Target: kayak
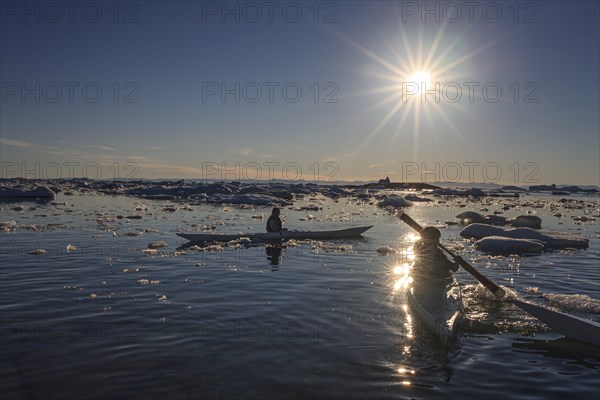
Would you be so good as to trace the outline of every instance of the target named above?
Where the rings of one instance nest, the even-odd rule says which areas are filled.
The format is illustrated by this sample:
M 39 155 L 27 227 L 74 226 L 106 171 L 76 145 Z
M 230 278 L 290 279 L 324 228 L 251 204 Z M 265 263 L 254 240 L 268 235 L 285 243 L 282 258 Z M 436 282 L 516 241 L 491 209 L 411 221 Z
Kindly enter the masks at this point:
M 511 301 L 520 308 L 539 319 L 551 328 L 569 338 L 595 345 L 600 347 L 600 323 L 560 312 L 551 310 L 532 303 L 516 300 Z
M 226 242 L 239 239 L 243 237 L 248 237 L 251 241 L 266 242 L 272 242 L 279 241 L 283 239 L 296 239 L 301 240 L 305 239 L 322 240 L 329 240 L 355 238 L 360 236 L 373 226 L 367 226 L 365 227 L 356 227 L 338 230 L 320 231 L 287 230 L 279 232 L 246 234 L 219 234 L 177 233 L 177 235 L 186 239 L 192 242 L 202 242 L 213 241 Z
M 410 309 L 414 314 L 439 340 L 447 348 L 458 325 L 458 321 L 463 309 L 463 305 L 459 283 L 451 277 L 446 279 L 416 279 L 412 286 L 407 292 L 407 302 Z

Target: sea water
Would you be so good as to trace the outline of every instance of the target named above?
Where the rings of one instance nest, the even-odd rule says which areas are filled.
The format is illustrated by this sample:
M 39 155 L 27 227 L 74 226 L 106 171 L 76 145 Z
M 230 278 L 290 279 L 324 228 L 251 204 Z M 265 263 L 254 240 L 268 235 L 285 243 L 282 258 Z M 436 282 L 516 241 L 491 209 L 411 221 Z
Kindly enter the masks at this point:
M 233 243 L 207 248 L 183 247 L 186 242 L 175 233 L 213 228 L 216 233 L 262 232 L 270 208 L 262 207 L 175 203 L 129 197 L 82 194 L 68 197 L 59 195 L 55 204 L 28 202 L 2 204 L 2 222 L 15 221 L 19 228 L 1 235 L 0 328 L 0 388 L 4 398 L 387 398 L 588 399 L 599 398 L 600 349 L 566 339 L 512 305 L 493 300 L 464 269 L 454 274 L 462 284 L 466 310 L 450 348 L 443 348 L 406 306 L 407 279 L 405 266 L 411 264 L 410 247 L 417 236 L 390 211 L 351 197 L 334 200 L 320 196 L 297 199 L 293 206 L 316 205 L 323 208 L 316 212 L 284 207 L 282 214 L 289 229 L 327 230 L 373 224 L 361 239 L 334 241 L 293 241 L 276 251 L 262 244 Z M 489 278 L 523 298 L 595 321 L 600 320 L 599 221 L 577 222 L 571 216 L 598 215 L 598 197 L 572 196 L 596 207 L 564 209 L 560 219 L 551 208 L 531 205 L 557 201 L 554 197 L 525 195 L 520 199 L 449 200 L 417 204 L 404 210 L 422 225 L 442 226 L 442 240 Z M 493 212 L 509 202 L 512 207 L 503 214 L 510 217 L 532 212 L 542 218 L 544 229 L 581 234 L 591 240 L 587 250 L 557 250 L 530 257 L 484 255 L 474 249 L 471 242 L 460 237 L 461 226 L 444 224 L 462 211 Z M 168 245 L 154 250 L 147 245 L 161 240 Z M 384 246 L 394 251 L 382 255 L 376 251 Z M 142 219 L 121 218 L 137 213 Z

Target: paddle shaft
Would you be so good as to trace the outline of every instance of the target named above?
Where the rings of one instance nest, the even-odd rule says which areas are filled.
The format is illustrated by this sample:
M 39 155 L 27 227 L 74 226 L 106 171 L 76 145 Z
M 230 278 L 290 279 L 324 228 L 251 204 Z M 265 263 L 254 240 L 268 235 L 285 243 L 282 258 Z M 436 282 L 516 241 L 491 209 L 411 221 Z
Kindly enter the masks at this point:
M 503 298 L 505 295 L 505 290 L 487 278 L 462 258 L 460 258 L 459 265 L 463 267 L 468 272 L 499 299 Z M 397 215 L 402 221 L 420 233 L 423 229 L 420 225 L 404 212 L 399 212 Z M 438 247 L 455 259 L 456 255 L 442 244 L 438 242 Z

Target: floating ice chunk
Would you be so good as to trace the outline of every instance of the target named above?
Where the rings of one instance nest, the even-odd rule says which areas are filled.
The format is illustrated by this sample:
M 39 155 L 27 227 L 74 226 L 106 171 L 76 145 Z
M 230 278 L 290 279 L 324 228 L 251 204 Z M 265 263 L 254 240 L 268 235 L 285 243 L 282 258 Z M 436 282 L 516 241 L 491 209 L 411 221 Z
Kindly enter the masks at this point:
M 377 207 L 378 206 L 382 208 L 389 206 L 392 207 L 405 207 L 412 206 L 412 202 L 409 201 L 402 197 L 395 195 L 390 195 L 377 203 Z
M 465 222 L 463 223 L 486 223 L 486 217 L 481 214 L 478 213 L 473 211 L 466 211 L 456 215 L 455 219 L 456 218 L 460 220 Z
M 544 249 L 544 243 L 533 239 L 519 239 L 496 236 L 490 236 L 481 239 L 475 242 L 475 247 L 479 250 L 485 253 L 496 255 L 521 254 L 540 254 Z
M 44 249 L 36 249 L 28 252 L 28 254 L 33 255 L 43 255 L 48 253 L 48 251 Z
M 509 222 L 513 227 L 518 227 L 541 228 L 542 221 L 539 217 L 532 215 L 521 215 L 509 220 Z
M 151 249 L 156 249 L 169 246 L 166 242 L 162 241 L 158 241 L 156 242 L 152 242 L 148 244 L 148 248 Z
M 556 304 L 562 309 L 570 311 L 576 311 L 596 314 L 600 314 L 600 300 L 591 298 L 590 296 L 578 294 L 574 294 L 570 295 L 566 294 L 558 294 L 546 293 L 542 295 L 552 304 Z
M 1 230 L 5 233 L 12 232 L 10 231 L 15 231 L 17 227 L 16 221 L 0 221 L 0 230 Z
M 338 251 L 351 252 L 352 250 L 352 245 L 348 244 L 335 244 L 331 243 L 317 242 L 318 249 L 322 249 L 328 251 Z
M 390 247 L 386 246 L 381 246 L 383 247 L 379 247 L 377 250 L 378 253 L 384 255 L 397 253 L 398 252 L 394 249 Z
M 479 223 L 495 225 L 505 225 L 509 223 L 506 218 L 501 216 L 495 215 L 489 215 L 485 216 L 476 212 L 472 211 L 465 211 L 465 212 L 458 214 L 455 218 L 459 219 L 462 224 L 468 225 L 472 223 Z
M 430 202 L 434 200 L 429 198 L 420 197 L 414 194 L 409 194 L 403 197 L 408 201 L 417 202 Z
M 218 244 L 210 244 L 212 245 L 202 246 L 198 246 L 196 245 L 189 248 L 200 252 L 208 252 L 219 251 L 224 250 L 222 246 Z
M 486 218 L 486 222 L 493 225 L 507 225 L 508 221 L 506 217 L 501 216 L 491 214 L 493 215 L 487 215 Z

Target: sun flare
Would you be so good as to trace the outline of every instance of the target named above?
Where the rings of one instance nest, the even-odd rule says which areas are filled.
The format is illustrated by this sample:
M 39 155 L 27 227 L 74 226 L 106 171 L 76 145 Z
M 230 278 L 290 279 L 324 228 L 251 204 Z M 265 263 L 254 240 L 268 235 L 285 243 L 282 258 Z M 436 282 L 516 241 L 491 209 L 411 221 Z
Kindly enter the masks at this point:
M 442 23 L 434 36 L 425 38 L 422 25 L 418 30 L 409 31 L 402 22 L 398 21 L 398 34 L 383 39 L 383 52 L 377 52 L 373 49 L 366 47 L 336 31 L 339 37 L 374 61 L 376 70 L 368 70 L 364 74 L 383 83 L 354 94 L 364 96 L 382 96 L 363 112 L 368 113 L 380 108 L 387 108 L 384 114 L 376 120 L 375 126 L 367 134 L 357 150 L 357 155 L 385 128 L 388 132 L 389 141 L 385 141 L 388 153 L 383 157 L 392 157 L 397 149 L 396 142 L 401 139 L 403 149 L 409 145 L 408 140 L 412 139 L 412 159 L 419 157 L 419 140 L 423 130 L 434 136 L 439 130 L 436 124 L 442 124 L 444 131 L 452 132 L 467 148 L 472 147 L 453 120 L 451 113 L 455 111 L 462 112 L 473 118 L 477 118 L 466 106 L 453 100 L 441 101 L 442 95 L 454 100 L 460 94 L 460 87 L 456 89 L 456 83 L 466 79 L 471 61 L 475 56 L 508 37 L 512 32 L 499 36 L 494 40 L 474 49 L 464 50 L 462 46 L 467 31 L 451 35 L 446 32 L 449 23 Z M 412 124 L 412 131 L 406 127 Z
M 419 87 L 417 89 L 418 91 L 429 88 L 431 85 L 431 73 L 424 71 L 418 71 L 409 76 L 407 80 L 406 84 L 415 84 Z

